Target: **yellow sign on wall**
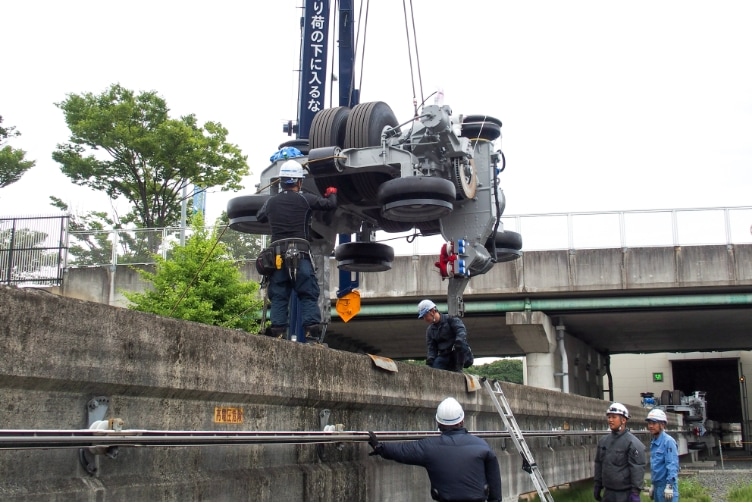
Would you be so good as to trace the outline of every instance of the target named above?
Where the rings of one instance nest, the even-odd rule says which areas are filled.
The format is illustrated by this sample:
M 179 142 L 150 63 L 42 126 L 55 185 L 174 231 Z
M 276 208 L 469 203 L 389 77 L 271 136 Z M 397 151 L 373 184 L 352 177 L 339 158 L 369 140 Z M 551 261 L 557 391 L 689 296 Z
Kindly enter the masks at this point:
M 243 423 L 243 409 L 239 407 L 215 407 L 214 412 L 214 423 L 220 423 L 239 424 Z

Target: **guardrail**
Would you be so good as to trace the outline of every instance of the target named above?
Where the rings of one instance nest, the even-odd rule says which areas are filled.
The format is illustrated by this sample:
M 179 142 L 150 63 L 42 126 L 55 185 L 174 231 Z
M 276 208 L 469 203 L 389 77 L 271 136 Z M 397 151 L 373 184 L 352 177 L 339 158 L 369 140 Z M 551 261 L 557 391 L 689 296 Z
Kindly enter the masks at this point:
M 725 207 L 533 214 L 506 215 L 501 218 L 504 230 L 520 233 L 523 241 L 523 251 L 656 247 L 676 246 L 752 244 L 752 206 Z M 151 250 L 168 259 L 170 248 L 191 233 L 191 229 L 176 227 L 165 228 L 92 230 L 68 232 L 68 250 L 66 266 L 84 266 L 154 263 Z M 377 232 L 376 239 L 394 247 L 396 255 L 437 255 L 443 242 L 441 235 L 418 237 L 413 232 L 391 233 Z M 253 259 L 267 237 L 242 234 L 228 229 L 222 236 L 222 241 L 233 245 L 233 252 L 236 258 Z M 80 261 L 76 255 L 80 252 L 86 253 L 86 261 Z M 0 253 L 10 254 L 9 247 L 3 247 Z
M 521 233 L 524 251 L 657 247 L 675 246 L 752 244 L 752 206 L 739 207 L 725 207 L 620 211 L 506 215 L 501 220 L 505 230 Z M 386 234 L 397 255 L 414 255 L 437 254 L 443 241 L 440 236 L 417 239 L 407 246 L 401 246 L 396 239 L 402 239 L 410 233 L 403 233 L 399 238 Z

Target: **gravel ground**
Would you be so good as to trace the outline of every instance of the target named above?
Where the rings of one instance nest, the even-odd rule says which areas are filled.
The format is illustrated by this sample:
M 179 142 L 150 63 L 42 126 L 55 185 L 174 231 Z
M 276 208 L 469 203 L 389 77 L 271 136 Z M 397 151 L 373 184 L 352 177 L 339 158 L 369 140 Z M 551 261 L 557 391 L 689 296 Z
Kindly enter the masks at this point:
M 692 477 L 708 490 L 712 501 L 719 502 L 726 501 L 726 496 L 731 489 L 738 485 L 747 485 L 752 483 L 752 458 L 736 455 L 724 460 L 722 470 L 720 460 L 716 457 L 710 458 L 698 463 L 681 463 L 680 477 Z M 714 460 L 715 466 L 710 466 Z

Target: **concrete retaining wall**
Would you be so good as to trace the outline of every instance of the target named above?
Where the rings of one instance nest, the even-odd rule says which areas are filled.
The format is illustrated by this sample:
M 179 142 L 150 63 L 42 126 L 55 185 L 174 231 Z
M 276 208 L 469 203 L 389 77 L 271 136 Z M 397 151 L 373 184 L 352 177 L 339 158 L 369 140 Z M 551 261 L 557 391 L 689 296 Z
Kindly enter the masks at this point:
M 242 332 L 164 318 L 97 303 L 57 296 L 45 291 L 0 287 L 0 429 L 75 429 L 87 427 L 87 401 L 100 394 L 110 398 L 109 416 L 123 418 L 127 430 L 320 431 L 319 411 L 331 409 L 330 424 L 341 423 L 350 431 L 434 430 L 435 407 L 445 396 L 454 396 L 465 406 L 467 428 L 478 431 L 504 429 L 490 399 L 482 392 L 468 393 L 462 375 L 399 363 L 397 374 L 376 368 L 368 356 L 288 342 Z M 367 456 L 370 449 L 365 443 L 346 443 L 340 450 L 334 445 L 283 445 L 122 448 L 116 460 L 100 456 L 97 476 L 88 475 L 79 463 L 77 449 L 0 450 L 0 500 L 40 500 L 123 501 L 127 500 L 318 501 L 430 501 L 428 480 L 423 469 Z M 604 401 L 505 383 L 504 388 L 521 427 L 527 430 L 563 427 L 605 429 Z M 530 446 L 549 486 L 591 477 L 594 448 L 597 436 L 529 440 Z M 516 500 L 517 494 L 534 490 L 511 441 L 489 440 L 500 456 L 505 500 Z M 237 425 L 214 423 L 214 407 L 242 407 L 245 421 Z M 643 424 L 644 412 L 633 405 L 635 424 Z

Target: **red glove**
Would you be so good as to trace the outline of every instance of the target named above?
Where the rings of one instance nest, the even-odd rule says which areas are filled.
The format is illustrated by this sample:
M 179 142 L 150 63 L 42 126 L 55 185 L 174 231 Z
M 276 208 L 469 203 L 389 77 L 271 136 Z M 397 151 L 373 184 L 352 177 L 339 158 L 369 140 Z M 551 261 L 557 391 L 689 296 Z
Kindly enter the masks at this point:
M 328 197 L 333 194 L 336 195 L 337 193 L 337 188 L 333 187 L 328 187 L 325 192 L 324 195 L 324 197 Z

